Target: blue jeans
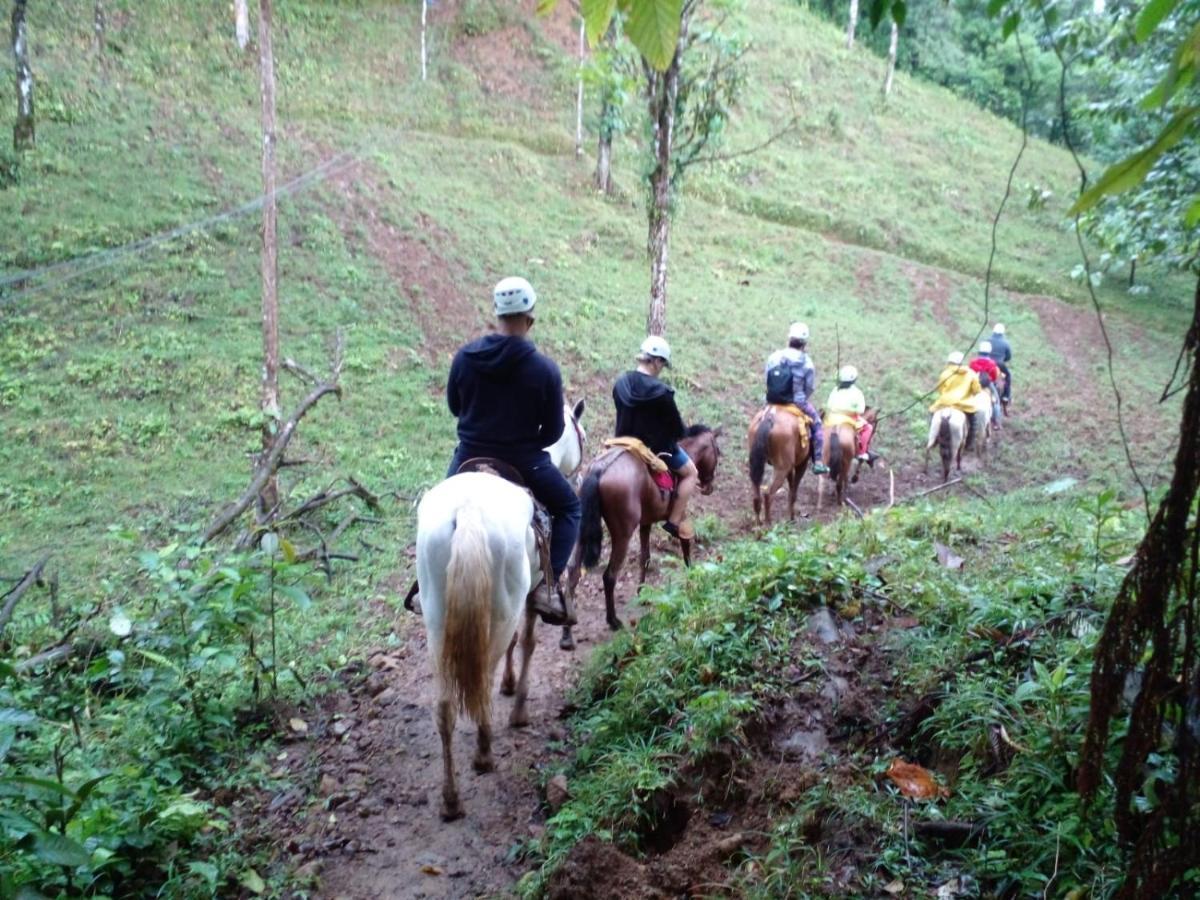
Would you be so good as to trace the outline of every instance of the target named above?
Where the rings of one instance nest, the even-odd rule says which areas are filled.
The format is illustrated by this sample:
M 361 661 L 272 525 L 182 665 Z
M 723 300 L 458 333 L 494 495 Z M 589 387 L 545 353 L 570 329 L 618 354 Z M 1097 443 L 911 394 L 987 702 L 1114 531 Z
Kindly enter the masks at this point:
M 805 399 L 802 403 L 797 404 L 810 419 L 810 436 L 812 451 L 812 459 L 816 462 L 820 462 L 822 458 L 824 440 L 822 419 L 809 399 Z
M 1012 378 L 1010 370 L 1006 364 L 998 363 L 998 366 L 1005 376 L 1005 384 L 1002 396 L 1003 402 L 1009 402 L 1011 399 Z
M 552 519 L 550 550 L 553 577 L 556 581 L 567 567 L 571 553 L 577 540 L 581 515 L 580 501 L 564 476 L 552 465 L 547 456 L 540 462 L 520 464 L 506 460 L 517 469 L 536 499 L 545 506 Z M 475 456 L 484 454 L 471 453 L 460 444 L 456 449 L 446 477 L 452 477 L 464 461 Z
M 691 460 L 688 454 L 680 447 L 677 444 L 674 451 L 665 461 L 669 469 L 673 472 L 677 472 L 684 468 Z

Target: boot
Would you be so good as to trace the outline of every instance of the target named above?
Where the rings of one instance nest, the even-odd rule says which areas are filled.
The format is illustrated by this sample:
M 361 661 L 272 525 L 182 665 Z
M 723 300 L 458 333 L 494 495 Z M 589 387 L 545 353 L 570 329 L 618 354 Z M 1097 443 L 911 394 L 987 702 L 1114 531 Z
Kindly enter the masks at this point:
M 552 585 L 544 577 L 530 593 L 527 601 L 545 624 L 556 626 L 570 626 L 576 624 L 576 618 L 561 585 L 561 579 Z

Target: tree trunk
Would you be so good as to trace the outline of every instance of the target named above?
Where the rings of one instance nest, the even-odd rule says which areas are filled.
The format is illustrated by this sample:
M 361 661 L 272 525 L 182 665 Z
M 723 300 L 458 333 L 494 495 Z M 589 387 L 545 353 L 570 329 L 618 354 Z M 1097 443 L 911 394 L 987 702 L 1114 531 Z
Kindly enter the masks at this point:
M 427 18 L 428 0 L 421 0 L 420 41 L 420 51 L 421 79 L 424 83 L 427 79 Z
M 897 23 L 893 20 L 891 26 L 886 74 L 883 89 L 883 94 L 886 99 L 889 95 L 892 88 L 895 67 L 897 54 L 899 31 Z
M 1095 652 L 1090 688 L 1091 704 L 1076 782 L 1079 793 L 1088 801 L 1110 778 L 1115 787 L 1114 815 L 1119 836 L 1133 850 L 1117 898 L 1172 896 L 1185 871 L 1200 864 L 1200 847 L 1192 837 L 1200 830 L 1200 647 L 1196 643 L 1200 606 L 1197 577 L 1200 566 L 1200 526 L 1191 518 L 1200 488 L 1200 285 L 1198 281 L 1191 326 L 1185 340 L 1181 369 L 1188 374 L 1173 474 L 1169 488 L 1151 522 L 1113 604 Z M 1130 674 L 1141 671 L 1141 685 L 1120 740 L 1121 754 L 1115 769 L 1107 764 L 1111 726 Z M 1157 784 L 1155 809 L 1143 812 L 1136 801 L 1144 789 L 1148 758 L 1157 752 L 1175 756 L 1175 778 Z
M 93 32 L 94 42 L 94 48 L 97 54 L 101 54 L 105 51 L 106 41 L 105 33 L 106 21 L 104 5 L 103 0 L 94 0 Z
M 279 355 L 277 278 L 277 213 L 275 191 L 275 88 L 272 36 L 272 0 L 259 0 L 259 21 L 262 137 L 263 220 L 261 261 L 263 358 L 261 397 L 261 409 L 264 415 L 262 445 L 264 453 L 271 447 L 279 415 L 278 378 Z M 278 504 L 277 485 L 273 474 L 260 496 L 260 521 L 270 515 Z
M 17 106 L 17 113 L 13 134 L 14 148 L 19 152 L 33 147 L 35 142 L 34 98 L 34 84 L 29 59 L 28 37 L 26 23 L 26 0 L 14 0 L 11 21 L 11 35 L 15 66 Z
M 579 71 L 577 83 L 576 126 L 576 142 L 575 149 L 577 158 L 583 155 L 583 107 L 584 91 L 583 70 L 586 48 L 586 39 L 585 22 L 581 16 L 579 31 Z
M 859 0 L 850 0 L 849 17 L 847 31 L 847 48 L 852 48 L 854 44 L 855 38 L 856 28 L 859 11 Z
M 249 29 L 248 0 L 234 0 L 235 14 L 235 37 L 239 50 L 243 51 L 247 48 L 249 41 Z
M 612 134 L 611 129 L 604 126 L 603 117 L 598 141 L 597 162 L 595 177 L 596 189 L 610 195 L 612 189 L 611 176 Z M 602 116 L 608 112 L 608 102 L 606 101 L 602 110 Z
M 653 126 L 654 167 L 649 176 L 650 193 L 648 212 L 648 249 L 651 265 L 650 305 L 647 326 L 648 334 L 664 335 L 666 331 L 667 290 L 670 219 L 672 149 L 681 60 L 678 48 L 667 70 L 652 76 L 649 93 L 650 103 L 650 115 Z M 681 29 L 680 44 L 685 38 L 685 29 Z

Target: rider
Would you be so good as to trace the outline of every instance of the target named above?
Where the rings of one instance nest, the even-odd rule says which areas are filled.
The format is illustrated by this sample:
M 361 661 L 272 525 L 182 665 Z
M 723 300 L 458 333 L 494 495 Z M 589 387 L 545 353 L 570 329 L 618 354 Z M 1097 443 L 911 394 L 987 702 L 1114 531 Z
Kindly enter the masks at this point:
M 974 403 L 972 398 L 982 390 L 978 375 L 963 363 L 964 356 L 962 352 L 954 351 L 948 355 L 945 366 L 940 375 L 936 389 L 938 396 L 930 408 L 930 413 L 945 408 L 954 408 L 963 412 L 967 419 L 968 425 L 967 445 L 972 447 L 975 429 Z
M 1002 323 L 996 323 L 993 328 L 993 332 L 989 340 L 992 349 L 989 354 L 1005 377 L 1005 381 L 1001 400 L 1006 405 L 1011 404 L 1011 373 L 1009 367 L 1012 357 L 1011 346 L 1006 336 L 1006 326 Z
M 814 474 L 827 474 L 829 470 L 822 460 L 824 438 L 821 418 L 813 406 L 810 399 L 814 391 L 816 375 L 815 368 L 806 351 L 809 335 L 809 328 L 804 322 L 795 322 L 788 329 L 788 347 L 773 352 L 766 361 L 765 370 L 768 374 L 781 365 L 786 365 L 791 371 L 792 403 L 801 409 L 809 419 L 812 457 L 812 470 Z M 767 402 L 776 402 L 769 397 Z
M 984 383 L 983 375 L 987 376 L 986 384 L 992 399 L 992 422 L 995 429 L 1000 429 L 1000 395 L 996 386 L 999 382 L 1000 376 L 1000 370 L 997 364 L 990 355 L 993 351 L 993 347 L 990 341 L 984 340 L 978 344 L 978 355 L 970 361 L 969 368 L 980 376 L 981 384 Z
M 447 385 L 447 399 L 450 411 L 457 419 L 458 444 L 446 477 L 454 476 L 463 462 L 474 457 L 494 457 L 514 467 L 552 518 L 550 550 L 552 572 L 549 583 L 543 582 L 534 597 L 541 611 L 557 615 L 550 597 L 550 585 L 557 586 L 576 541 L 580 522 L 580 500 L 543 448 L 556 442 L 565 427 L 561 375 L 555 363 L 537 351 L 527 336 L 535 321 L 536 293 L 524 278 L 508 277 L 494 287 L 493 298 L 497 333 L 487 335 L 462 346 L 453 360 Z
M 684 434 L 685 427 L 675 402 L 674 391 L 658 378 L 662 370 L 670 366 L 671 351 L 666 339 L 652 334 L 641 343 L 635 370 L 627 371 L 616 382 L 613 389 L 616 417 L 615 436 L 620 437 L 634 437 L 642 441 L 655 455 L 666 456 L 667 467 L 677 476 L 676 500 L 663 527 L 673 537 L 680 537 L 679 526 L 685 519 L 688 502 L 700 482 L 696 465 L 677 443 Z
M 864 462 L 871 462 L 873 457 L 869 450 L 869 446 L 874 427 L 864 416 L 866 409 L 865 398 L 860 388 L 856 387 L 857 369 L 852 365 L 843 365 L 839 371 L 837 387 L 832 391 L 826 405 L 826 411 L 829 416 L 842 415 L 852 422 L 855 428 L 858 440 L 858 452 L 856 458 Z

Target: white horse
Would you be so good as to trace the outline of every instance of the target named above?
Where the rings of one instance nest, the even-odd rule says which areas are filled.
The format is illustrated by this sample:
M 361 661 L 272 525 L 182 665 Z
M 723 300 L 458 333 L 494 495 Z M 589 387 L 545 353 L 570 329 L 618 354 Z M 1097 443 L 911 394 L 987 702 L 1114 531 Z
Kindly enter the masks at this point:
M 564 404 L 564 430 L 555 443 L 545 448 L 556 468 L 577 487 L 576 482 L 583 460 L 586 433 L 580 424 L 585 408 L 585 400 L 580 400 L 573 409 L 568 404 Z
M 935 412 L 932 417 L 924 457 L 925 472 L 928 471 L 929 452 L 936 444 L 939 448 L 943 471 L 943 482 L 948 481 L 951 462 L 961 471 L 961 459 L 966 433 L 966 415 L 956 408 L 943 408 Z
M 495 669 L 502 655 L 506 658 L 501 693 L 516 696 L 508 724 L 513 727 L 527 726 L 528 669 L 535 646 L 536 613 L 526 605 L 527 596 L 542 574 L 532 523 L 534 504 L 525 490 L 495 475 L 469 471 L 449 478 L 425 493 L 418 507 L 417 548 L 417 578 L 431 664 L 438 686 L 435 717 L 442 743 L 444 772 L 442 818 L 448 822 L 464 815 L 455 780 L 452 745 L 456 716 L 460 709 L 479 726 L 473 767 L 477 773 L 492 772 L 495 766 L 491 751 L 491 697 Z M 585 435 L 578 423 L 585 407 L 582 400 L 572 409 L 565 407 L 565 431 L 548 450 L 556 467 L 568 477 L 577 471 L 582 461 Z M 514 677 L 513 652 L 522 617 L 520 678 Z

